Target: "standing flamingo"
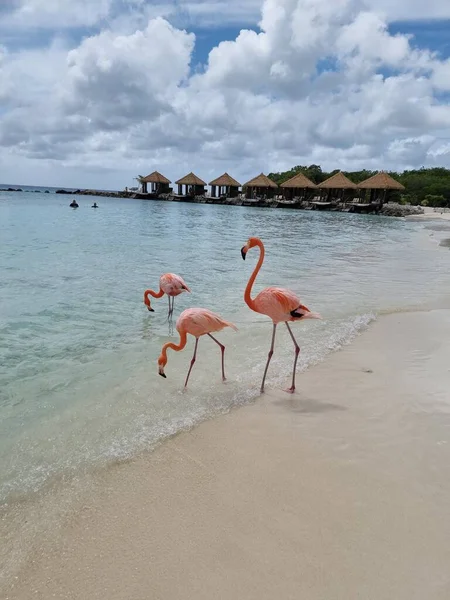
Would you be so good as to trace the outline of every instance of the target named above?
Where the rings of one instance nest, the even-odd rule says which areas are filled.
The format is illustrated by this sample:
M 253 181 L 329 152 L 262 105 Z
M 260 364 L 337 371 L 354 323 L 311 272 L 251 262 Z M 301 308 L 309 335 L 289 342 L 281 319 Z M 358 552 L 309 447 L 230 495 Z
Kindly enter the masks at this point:
M 150 312 L 154 312 L 154 309 L 151 307 L 149 295 L 155 298 L 161 298 L 165 293 L 168 297 L 169 304 L 168 319 L 171 323 L 174 305 L 174 297 L 177 296 L 183 292 L 192 292 L 180 276 L 172 273 L 166 273 L 161 275 L 159 281 L 160 288 L 159 293 L 149 289 L 144 292 L 144 302 Z
M 225 381 L 224 358 L 225 346 L 218 341 L 211 333 L 221 330 L 226 327 L 230 327 L 237 330 L 234 324 L 224 320 L 220 316 L 205 308 L 189 308 L 182 312 L 176 322 L 176 328 L 180 335 L 180 341 L 178 345 L 170 342 L 163 345 L 160 355 L 158 359 L 159 373 L 162 377 L 166 378 L 164 368 L 167 363 L 167 349 L 170 348 L 176 351 L 180 351 L 185 348 L 187 341 L 187 333 L 193 335 L 196 339 L 194 352 L 186 378 L 184 387 L 186 388 L 192 368 L 196 360 L 196 356 L 198 343 L 200 337 L 206 334 L 218 344 L 221 350 L 222 360 L 222 380 Z
M 318 313 L 311 312 L 307 307 L 301 304 L 299 298 L 290 290 L 278 287 L 270 287 L 263 289 L 253 300 L 251 297 L 251 290 L 257 275 L 264 261 L 265 251 L 263 243 L 258 237 L 250 237 L 245 246 L 241 247 L 241 255 L 244 260 L 249 249 L 258 246 L 260 250 L 260 256 L 257 264 L 249 280 L 245 290 L 244 299 L 249 308 L 254 311 L 269 316 L 273 322 L 273 331 L 271 344 L 261 386 L 261 393 L 263 393 L 265 380 L 269 364 L 273 354 L 275 338 L 276 328 L 279 323 L 285 322 L 295 348 L 295 356 L 293 370 L 291 387 L 286 391 L 292 393 L 295 391 L 295 378 L 297 361 L 300 348 L 287 321 L 297 321 L 309 318 L 316 319 L 322 318 Z

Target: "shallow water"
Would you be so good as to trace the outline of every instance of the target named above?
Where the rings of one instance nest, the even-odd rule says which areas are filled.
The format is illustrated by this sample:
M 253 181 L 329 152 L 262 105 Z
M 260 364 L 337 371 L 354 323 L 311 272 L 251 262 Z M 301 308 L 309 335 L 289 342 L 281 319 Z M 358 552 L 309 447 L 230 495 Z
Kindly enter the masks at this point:
M 119 458 L 127 458 L 178 431 L 256 397 L 270 341 L 271 325 L 266 317 L 252 313 L 243 302 L 243 291 L 258 257 L 257 249 L 250 252 L 244 264 L 239 251 L 250 235 L 259 235 L 266 244 L 266 261 L 256 283 L 256 291 L 267 285 L 283 285 L 297 291 L 307 306 L 323 315 L 324 321 L 296 324 L 295 332 L 302 348 L 299 371 L 346 343 L 381 312 L 449 305 L 448 251 L 437 244 L 448 235 L 448 229 L 433 229 L 433 224 L 361 215 L 110 199 L 100 199 L 100 209 L 91 210 L 92 198 L 79 197 L 80 209 L 69 209 L 69 196 L 0 193 L 0 500 L 9 503 L 27 498 L 55 479 L 79 474 Z M 156 359 L 168 335 L 166 297 L 153 302 L 156 313 L 148 313 L 142 301 L 143 290 L 157 287 L 159 274 L 170 271 L 182 275 L 193 292 L 175 300 L 175 316 L 189 306 L 205 306 L 237 324 L 239 332 L 224 331 L 217 335 L 226 345 L 227 384 L 220 383 L 220 352 L 211 340 L 202 339 L 187 393 L 181 392 L 193 346 L 192 339 L 184 353 L 169 353 L 166 381 L 158 377 Z M 267 386 L 283 386 L 292 368 L 293 347 L 284 329 L 280 328 L 276 352 L 269 373 Z

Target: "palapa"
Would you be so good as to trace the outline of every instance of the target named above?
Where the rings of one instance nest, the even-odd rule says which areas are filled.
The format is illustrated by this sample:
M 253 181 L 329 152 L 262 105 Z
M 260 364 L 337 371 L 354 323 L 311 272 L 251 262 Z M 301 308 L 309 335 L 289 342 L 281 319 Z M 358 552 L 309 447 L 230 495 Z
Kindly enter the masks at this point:
M 209 183 L 210 186 L 227 187 L 240 187 L 241 185 L 240 183 L 233 178 L 227 173 L 225 173 Z
M 179 185 L 198 186 L 206 186 L 207 184 L 201 179 L 191 172 L 189 174 L 175 182 L 175 183 Z
M 144 183 L 154 183 L 165 184 L 169 184 L 172 182 L 156 170 L 154 172 L 141 179 L 140 181 Z
M 404 190 L 405 188 L 402 184 L 391 177 L 390 175 L 383 171 L 381 171 L 376 174 L 370 177 L 359 184 L 358 183 L 358 187 L 362 189 L 371 189 L 394 190 Z
M 262 173 L 249 181 L 243 185 L 243 188 L 249 187 L 260 188 L 278 188 L 277 184 L 265 175 Z
M 294 176 L 285 182 L 280 185 L 281 188 L 302 188 L 300 189 L 310 188 L 314 189 L 318 187 L 308 178 L 302 173 L 299 173 Z
M 318 188 L 331 189 L 357 189 L 358 186 L 345 176 L 342 172 L 338 172 L 317 186 Z

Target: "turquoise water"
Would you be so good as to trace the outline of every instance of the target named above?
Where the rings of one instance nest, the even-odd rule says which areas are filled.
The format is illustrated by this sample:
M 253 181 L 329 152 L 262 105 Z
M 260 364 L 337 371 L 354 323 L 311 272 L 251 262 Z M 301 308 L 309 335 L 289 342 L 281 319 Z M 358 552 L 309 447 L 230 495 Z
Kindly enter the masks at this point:
M 436 231 L 422 223 L 372 216 L 99 198 L 100 209 L 91 210 L 92 198 L 78 197 L 80 209 L 69 209 L 71 197 L 0 192 L 0 500 L 10 504 L 34 494 L 62 477 L 77 476 L 118 458 L 126 458 L 193 424 L 256 398 L 270 341 L 271 323 L 264 317 L 251 312 L 243 302 L 243 291 L 258 257 L 256 249 L 243 262 L 239 250 L 250 235 L 259 235 L 266 244 L 266 261 L 256 283 L 256 291 L 267 285 L 283 285 L 297 291 L 306 305 L 323 315 L 324 321 L 299 323 L 294 328 L 301 347 L 299 372 L 349 341 L 381 312 L 449 304 L 448 250 L 438 246 L 439 237 L 449 237 L 446 224 Z M 194 342 L 182 353 L 169 353 L 166 381 L 158 376 L 156 360 L 168 334 L 166 297 L 153 302 L 156 313 L 148 313 L 141 299 L 147 286 L 156 289 L 161 272 L 178 272 L 193 291 L 175 299 L 175 316 L 189 306 L 205 306 L 237 324 L 239 332 L 224 331 L 217 335 L 226 345 L 227 385 L 220 382 L 220 352 L 211 340 L 202 339 L 187 393 L 181 392 Z M 292 343 L 281 328 L 267 382 L 269 388 L 286 384 L 293 361 Z

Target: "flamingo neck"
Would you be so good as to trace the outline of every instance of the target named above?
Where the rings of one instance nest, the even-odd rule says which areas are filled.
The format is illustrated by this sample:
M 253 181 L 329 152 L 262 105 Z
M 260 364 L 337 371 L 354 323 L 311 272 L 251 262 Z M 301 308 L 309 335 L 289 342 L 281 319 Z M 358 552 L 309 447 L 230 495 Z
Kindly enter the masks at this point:
M 182 350 L 185 348 L 187 341 L 187 335 L 185 331 L 180 332 L 180 341 L 178 345 L 174 343 L 170 342 L 163 345 L 160 356 L 157 363 L 165 365 L 167 362 L 167 351 L 169 348 L 177 352 Z
M 150 307 L 150 301 L 149 297 L 150 295 L 155 298 L 160 298 L 164 295 L 164 291 L 160 288 L 159 292 L 155 292 L 155 291 L 149 289 L 144 292 L 144 302 L 147 307 Z
M 265 252 L 264 246 L 261 240 L 258 240 L 256 243 L 260 250 L 260 254 L 258 262 L 247 284 L 244 295 L 244 299 L 249 308 L 257 312 L 258 312 L 255 307 L 254 301 L 251 297 L 251 293 L 253 285 L 257 276 L 262 265 L 264 260 Z

